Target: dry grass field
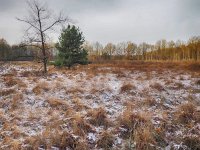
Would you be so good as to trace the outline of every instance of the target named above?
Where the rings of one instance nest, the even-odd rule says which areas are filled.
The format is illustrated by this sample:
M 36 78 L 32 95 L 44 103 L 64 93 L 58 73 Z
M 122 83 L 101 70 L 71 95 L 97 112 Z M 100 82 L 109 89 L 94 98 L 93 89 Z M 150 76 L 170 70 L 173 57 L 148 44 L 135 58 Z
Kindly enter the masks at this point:
M 69 70 L 65 68 L 56 68 L 53 66 L 49 66 L 48 74 L 44 76 L 39 70 L 41 66 L 40 64 L 31 62 L 16 62 L 1 64 L 0 69 L 0 149 L 5 150 L 67 150 L 98 150 L 102 149 L 109 150 L 130 150 L 134 149 L 139 150 L 152 150 L 156 149 L 177 150 L 200 150 L 200 64 L 196 63 L 142 62 L 115 61 L 111 63 L 92 64 L 85 66 L 78 66 Z

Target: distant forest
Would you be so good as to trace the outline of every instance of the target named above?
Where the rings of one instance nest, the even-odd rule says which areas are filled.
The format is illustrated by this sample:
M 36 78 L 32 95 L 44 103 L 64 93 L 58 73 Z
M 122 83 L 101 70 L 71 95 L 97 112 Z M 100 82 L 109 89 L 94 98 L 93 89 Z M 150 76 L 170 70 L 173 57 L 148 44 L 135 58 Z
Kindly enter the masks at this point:
M 0 60 L 3 61 L 27 61 L 40 60 L 42 57 L 41 51 L 38 47 L 37 49 L 37 45 L 26 45 L 22 43 L 17 45 L 9 45 L 7 41 L 6 40 L 2 38 L 1 40 L 0 38 Z M 48 56 L 50 60 L 53 60 L 54 56 L 56 56 L 56 54 L 54 54 L 55 49 L 54 47 L 54 43 L 53 46 L 50 47 L 52 48 L 47 50 Z
M 88 52 L 89 56 L 91 60 L 100 59 L 128 59 L 132 60 L 155 61 L 200 61 L 200 36 L 196 36 L 191 38 L 187 42 L 183 42 L 179 40 L 175 42 L 173 41 L 160 40 L 153 44 L 149 44 L 144 42 L 138 45 L 132 42 L 122 42 L 117 44 L 109 43 L 104 46 L 100 42 L 93 43 L 85 42 L 83 46 Z M 41 52 L 35 45 L 29 46 L 21 44 L 17 45 L 9 45 L 5 39 L 0 39 L 0 61 L 25 60 L 39 60 L 41 56 Z M 48 51 L 48 56 L 51 61 L 57 56 L 57 51 L 55 48 L 55 44 L 48 44 L 52 46 Z

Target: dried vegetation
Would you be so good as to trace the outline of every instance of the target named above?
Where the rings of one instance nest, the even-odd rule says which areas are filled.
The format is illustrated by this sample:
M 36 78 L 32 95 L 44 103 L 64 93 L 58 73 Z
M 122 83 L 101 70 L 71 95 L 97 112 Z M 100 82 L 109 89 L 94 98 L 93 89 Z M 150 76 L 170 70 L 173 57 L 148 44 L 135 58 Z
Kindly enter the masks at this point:
M 4 64 L 6 69 L 0 73 L 0 149 L 5 149 L 18 150 L 25 149 L 29 150 L 42 149 L 57 149 L 82 150 L 103 149 L 107 150 L 114 149 L 125 149 L 129 150 L 133 149 L 142 150 L 167 149 L 187 149 L 196 150 L 200 149 L 200 132 L 199 128 L 200 124 L 200 84 L 199 82 L 200 70 L 198 63 L 146 62 L 138 62 L 122 60 L 120 61 L 100 62 L 96 64 L 91 64 L 87 66 L 78 66 L 70 70 L 64 68 L 60 69 L 49 66 L 49 73 L 45 76 L 37 70 L 41 67 L 34 63 L 23 63 L 17 62 L 12 65 Z M 31 65 L 32 70 L 26 68 Z

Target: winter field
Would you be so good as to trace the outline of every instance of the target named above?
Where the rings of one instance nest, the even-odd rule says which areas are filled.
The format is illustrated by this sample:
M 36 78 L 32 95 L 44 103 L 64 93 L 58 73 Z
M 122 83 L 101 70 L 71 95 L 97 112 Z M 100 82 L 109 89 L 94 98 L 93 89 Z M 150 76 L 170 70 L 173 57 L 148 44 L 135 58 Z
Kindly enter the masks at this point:
M 156 149 L 175 150 L 200 150 L 200 65 L 187 63 L 135 62 L 119 62 L 99 64 L 92 64 L 84 66 L 77 66 L 70 70 L 63 68 L 48 67 L 48 75 L 44 76 L 41 73 L 41 64 L 30 62 L 14 62 L 10 63 L 1 63 L 0 70 L 0 149 L 5 150 L 34 150 L 38 149 L 59 150 L 98 150 L 102 149 L 123 150 L 152 150 Z

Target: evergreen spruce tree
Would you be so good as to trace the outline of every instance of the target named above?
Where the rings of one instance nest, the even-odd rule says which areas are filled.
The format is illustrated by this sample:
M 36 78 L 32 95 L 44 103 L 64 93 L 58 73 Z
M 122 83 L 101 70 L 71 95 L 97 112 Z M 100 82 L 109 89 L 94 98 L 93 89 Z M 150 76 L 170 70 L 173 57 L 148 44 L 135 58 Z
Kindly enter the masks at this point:
M 79 29 L 80 28 L 78 28 L 74 26 L 68 25 L 68 27 L 62 30 L 61 36 L 59 37 L 59 41 L 56 45 L 56 49 L 57 48 L 59 52 L 58 57 L 58 59 L 55 64 L 58 66 L 66 66 L 69 68 L 76 64 L 87 64 L 88 62 L 87 56 L 88 54 L 87 52 L 82 46 L 84 42 L 85 41 L 83 36 Z

